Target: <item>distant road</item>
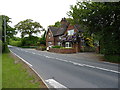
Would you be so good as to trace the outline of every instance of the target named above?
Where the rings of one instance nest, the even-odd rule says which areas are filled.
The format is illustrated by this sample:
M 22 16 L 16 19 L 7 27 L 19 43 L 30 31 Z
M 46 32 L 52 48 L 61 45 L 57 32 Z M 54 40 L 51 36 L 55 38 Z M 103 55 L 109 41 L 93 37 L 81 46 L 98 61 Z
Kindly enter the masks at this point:
M 73 57 L 73 58 L 68 57 L 62 54 L 50 53 L 51 52 L 33 50 L 31 49 L 26 49 L 15 47 L 10 47 L 10 50 L 20 57 L 24 59 L 30 66 L 34 68 L 34 69 L 44 80 L 49 87 L 60 88 L 67 88 L 65 89 L 72 88 L 118 88 L 118 74 L 120 74 L 120 73 L 118 70 L 118 66 L 117 64 L 113 64 L 105 63 L 98 61 L 91 61 L 80 59 L 79 60 Z

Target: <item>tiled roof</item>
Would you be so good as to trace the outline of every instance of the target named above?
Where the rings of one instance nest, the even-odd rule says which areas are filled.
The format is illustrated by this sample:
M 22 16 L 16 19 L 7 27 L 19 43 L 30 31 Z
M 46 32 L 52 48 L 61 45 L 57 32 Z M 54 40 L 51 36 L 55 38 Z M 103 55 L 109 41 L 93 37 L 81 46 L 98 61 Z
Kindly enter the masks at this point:
M 59 27 L 61 28 L 55 27 L 49 27 L 49 28 L 51 31 L 53 35 L 54 36 L 58 36 L 63 35 L 67 28 L 67 26 L 63 26 L 65 27 Z

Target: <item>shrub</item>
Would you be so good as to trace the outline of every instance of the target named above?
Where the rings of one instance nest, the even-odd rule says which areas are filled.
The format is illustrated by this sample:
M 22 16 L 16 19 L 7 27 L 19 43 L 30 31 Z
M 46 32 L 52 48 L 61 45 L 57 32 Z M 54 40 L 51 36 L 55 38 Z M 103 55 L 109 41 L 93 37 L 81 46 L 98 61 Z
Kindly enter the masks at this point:
M 13 46 L 15 46 L 20 47 L 22 45 L 21 41 L 18 41 L 10 40 L 9 44 Z
M 61 48 L 61 46 L 52 46 L 52 48 Z
M 61 47 L 61 49 L 74 49 L 71 47 L 66 47 L 68 48 L 64 47 Z
M 22 46 L 37 46 L 39 39 L 38 37 L 33 36 L 31 37 L 26 37 L 22 39 Z
M 118 55 L 104 55 L 104 57 L 106 60 L 107 61 L 111 62 L 120 63 L 120 56 Z

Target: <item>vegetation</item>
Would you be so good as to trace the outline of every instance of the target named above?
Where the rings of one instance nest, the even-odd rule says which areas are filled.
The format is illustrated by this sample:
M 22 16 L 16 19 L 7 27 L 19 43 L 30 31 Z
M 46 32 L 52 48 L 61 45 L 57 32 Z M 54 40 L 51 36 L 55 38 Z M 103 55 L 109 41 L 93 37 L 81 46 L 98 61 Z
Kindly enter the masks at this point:
M 0 54 L 0 89 L 2 89 L 2 55 Z M 0 52 L 1 53 L 1 52 Z
M 42 38 L 40 38 L 40 44 L 45 45 L 46 45 L 46 31 L 44 31 L 44 35 L 43 33 Z
M 71 15 L 73 19 L 75 24 L 79 24 L 80 25 L 85 29 L 88 34 L 89 32 L 91 36 L 92 34 L 95 40 L 96 38 L 100 43 L 100 52 L 104 54 L 106 59 L 106 56 L 117 56 L 120 54 L 120 35 L 117 33 L 120 33 L 120 23 L 119 25 L 120 20 L 120 16 L 118 12 L 120 12 L 120 2 L 101 2 L 103 3 L 97 2 L 77 2 L 76 5 L 72 6 L 71 5 L 71 9 L 68 14 L 70 17 Z M 119 63 L 120 61 L 120 59 L 116 58 Z M 107 60 L 110 60 L 108 57 Z M 115 59 L 113 59 L 114 62 Z M 112 57 L 114 58 L 116 57 Z
M 32 34 L 35 34 L 41 31 L 39 30 L 42 30 L 42 26 L 37 22 L 34 22 L 34 21 L 30 19 L 25 19 L 27 20 L 21 21 L 16 25 L 15 26 L 16 29 L 20 32 L 21 32 L 21 36 L 23 39 L 25 35 L 29 35 L 30 38 L 32 36 Z
M 40 85 L 38 81 L 36 81 L 33 75 L 30 75 L 30 71 L 29 73 L 25 67 L 23 67 L 23 63 L 21 63 L 12 58 L 10 54 L 3 54 L 2 57 L 3 58 L 2 63 L 3 68 L 2 66 L 2 68 L 4 72 L 2 72 L 2 77 L 3 75 L 2 79 L 3 78 L 2 82 L 3 88 L 40 88 Z M 18 63 L 15 63 L 16 62 Z
M 37 42 L 39 41 L 39 38 L 35 36 L 30 36 L 32 37 L 26 37 L 22 38 L 22 46 L 37 46 Z
M 56 21 L 54 25 L 50 25 L 48 26 L 56 27 L 60 27 L 61 25 L 60 21 L 57 21 L 57 23 Z
M 9 17 L 4 15 L 0 15 L 0 17 L 3 19 L 1 20 L 2 26 L 1 24 L 2 28 L 2 34 L 4 37 L 4 31 L 6 27 L 6 41 L 9 45 L 9 43 L 10 38 L 13 38 L 16 33 L 15 28 L 13 28 L 8 24 L 11 23 L 11 18 L 9 18 Z M 2 39 L 3 43 L 5 39 L 3 36 Z
M 61 46 L 52 46 L 52 48 L 61 48 Z

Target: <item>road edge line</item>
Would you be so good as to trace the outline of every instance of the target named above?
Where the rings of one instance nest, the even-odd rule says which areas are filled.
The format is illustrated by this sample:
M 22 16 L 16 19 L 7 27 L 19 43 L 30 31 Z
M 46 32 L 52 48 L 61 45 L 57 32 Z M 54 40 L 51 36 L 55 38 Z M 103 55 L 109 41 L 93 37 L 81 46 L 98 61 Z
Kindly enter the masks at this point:
M 42 77 L 36 72 L 38 71 L 34 71 L 36 70 L 30 65 L 32 64 L 29 65 L 27 61 L 22 58 L 9 49 L 10 51 L 11 52 L 21 60 L 24 62 L 25 62 L 26 66 L 27 64 L 30 69 L 31 67 L 31 70 L 33 70 L 35 74 L 39 77 L 46 86 L 49 90 L 49 87 L 48 86 Z M 27 62 L 27 63 L 26 64 L 26 62 Z

